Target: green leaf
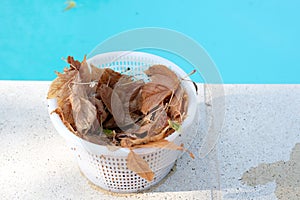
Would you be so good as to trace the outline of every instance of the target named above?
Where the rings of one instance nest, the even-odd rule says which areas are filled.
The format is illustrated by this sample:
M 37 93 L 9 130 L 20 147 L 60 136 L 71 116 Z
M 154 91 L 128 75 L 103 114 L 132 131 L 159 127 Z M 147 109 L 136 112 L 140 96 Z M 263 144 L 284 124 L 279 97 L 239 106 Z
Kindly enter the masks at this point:
M 110 137 L 113 136 L 113 131 L 109 129 L 103 129 L 103 133 L 108 136 Z
M 168 121 L 169 127 L 175 130 L 176 131 L 180 131 L 181 130 L 181 126 L 178 122 L 174 121 L 173 121 L 169 119 Z

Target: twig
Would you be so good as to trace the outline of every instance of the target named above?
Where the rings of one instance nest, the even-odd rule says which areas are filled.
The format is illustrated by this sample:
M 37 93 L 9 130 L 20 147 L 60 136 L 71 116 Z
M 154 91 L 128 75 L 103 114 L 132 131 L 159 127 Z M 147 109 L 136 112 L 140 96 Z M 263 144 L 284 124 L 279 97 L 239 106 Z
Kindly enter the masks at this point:
M 193 69 L 195 70 L 191 70 L 193 71 L 191 72 L 184 77 L 181 78 L 181 80 L 186 80 L 184 79 L 194 74 L 195 72 L 196 74 L 196 69 Z
M 99 83 L 96 81 L 93 81 L 89 82 L 72 82 L 72 84 L 79 85 L 90 85 L 88 86 L 93 87 L 97 85 Z

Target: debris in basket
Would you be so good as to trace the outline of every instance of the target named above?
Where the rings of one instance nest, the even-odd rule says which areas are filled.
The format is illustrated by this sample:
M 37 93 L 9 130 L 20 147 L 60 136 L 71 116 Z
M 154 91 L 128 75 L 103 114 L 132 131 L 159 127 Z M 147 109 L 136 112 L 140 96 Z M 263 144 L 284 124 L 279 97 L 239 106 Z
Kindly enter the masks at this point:
M 186 116 L 188 101 L 187 93 L 181 85 L 182 79 L 167 67 L 163 65 L 154 65 L 145 70 L 145 76 L 148 76 L 150 80 L 137 79 L 137 77 L 125 74 L 133 69 L 127 68 L 120 72 L 115 71 L 109 68 L 98 68 L 86 62 L 86 56 L 81 63 L 73 59 L 70 55 L 66 60 L 71 66 L 64 69 L 63 73 L 56 72 L 57 77 L 52 83 L 49 90 L 47 98 L 56 98 L 58 107 L 52 112 L 57 113 L 67 128 L 76 135 L 88 141 L 102 145 L 112 145 L 118 147 L 126 147 L 131 149 L 128 158 L 127 167 L 149 181 L 153 179 L 154 175 L 146 161 L 134 153 L 133 149 L 142 147 L 167 148 L 175 150 L 184 150 L 184 148 L 164 139 L 175 131 L 180 131 L 181 125 Z

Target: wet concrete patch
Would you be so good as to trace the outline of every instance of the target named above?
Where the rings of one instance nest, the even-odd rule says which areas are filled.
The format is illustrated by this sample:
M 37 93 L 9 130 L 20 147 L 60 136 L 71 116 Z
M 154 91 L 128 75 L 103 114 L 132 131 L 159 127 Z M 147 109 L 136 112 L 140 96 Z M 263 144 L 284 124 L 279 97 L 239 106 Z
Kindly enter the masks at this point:
M 273 181 L 276 183 L 276 187 L 275 191 L 276 197 L 280 200 L 300 200 L 300 143 L 297 143 L 293 149 L 290 156 L 290 160 L 286 161 L 280 161 L 273 163 L 264 163 L 260 164 L 256 167 L 251 168 L 242 175 L 242 181 L 248 185 L 254 187 L 259 185 L 263 185 Z

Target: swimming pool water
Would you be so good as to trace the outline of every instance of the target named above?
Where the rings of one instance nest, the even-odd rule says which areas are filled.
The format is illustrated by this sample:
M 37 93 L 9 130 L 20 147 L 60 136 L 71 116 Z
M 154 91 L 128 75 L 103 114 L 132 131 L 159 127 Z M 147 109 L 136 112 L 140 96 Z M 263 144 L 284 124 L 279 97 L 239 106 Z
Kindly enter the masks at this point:
M 281 1 L 277 0 L 219 1 L 214 0 L 206 1 L 153 0 L 149 1 L 131 0 L 76 0 L 77 7 L 69 11 L 63 12 L 65 6 L 64 1 L 26 0 L 22 1 L 12 0 L 0 1 L 0 59 L 0 80 L 51 80 L 55 77 L 54 70 L 61 71 L 66 64 L 60 58 L 72 55 L 81 60 L 84 54 L 88 54 L 96 45 L 111 36 L 130 29 L 146 27 L 161 27 L 176 30 L 194 39 L 205 48 L 215 62 L 225 83 L 300 83 L 300 11 L 300 1 L 294 0 Z M 184 66 L 183 62 L 167 54 L 160 55 Z

